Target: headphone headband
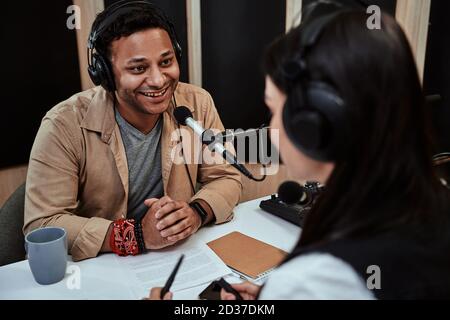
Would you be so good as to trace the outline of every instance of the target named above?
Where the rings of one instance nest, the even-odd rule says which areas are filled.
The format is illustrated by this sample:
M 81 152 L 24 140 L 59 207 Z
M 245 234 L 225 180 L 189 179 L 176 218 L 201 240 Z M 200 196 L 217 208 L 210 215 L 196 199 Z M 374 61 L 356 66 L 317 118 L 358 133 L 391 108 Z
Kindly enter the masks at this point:
M 101 22 L 99 26 L 94 25 L 88 40 L 88 48 L 93 49 L 95 48 L 95 43 L 104 30 L 113 22 L 115 21 L 118 16 L 123 15 L 136 9 L 140 9 L 139 5 L 145 5 L 158 13 L 168 25 L 171 33 L 174 27 L 164 12 L 150 2 L 144 0 L 138 1 L 130 1 L 123 0 L 115 3 L 106 9 L 105 8 L 105 13 L 110 12 L 106 18 Z M 172 33 L 170 34 L 170 35 L 172 39 Z
M 323 81 L 314 80 L 306 58 L 311 49 L 316 45 L 327 26 L 346 10 L 340 3 L 323 0 L 304 10 L 308 13 L 299 28 L 299 52 L 293 58 L 283 65 L 283 74 L 289 83 L 286 102 L 284 107 L 282 120 L 288 137 L 298 149 L 307 155 L 319 161 L 335 161 L 341 153 L 342 144 L 345 139 L 345 102 L 340 96 L 334 86 Z

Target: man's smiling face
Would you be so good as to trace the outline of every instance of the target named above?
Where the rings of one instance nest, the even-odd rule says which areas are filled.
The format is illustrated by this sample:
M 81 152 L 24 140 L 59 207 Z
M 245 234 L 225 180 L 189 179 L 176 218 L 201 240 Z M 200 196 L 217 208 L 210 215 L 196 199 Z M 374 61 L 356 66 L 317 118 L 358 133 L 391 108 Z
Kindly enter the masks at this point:
M 178 82 L 180 74 L 179 66 L 170 37 L 165 30 L 158 28 L 153 28 L 134 33 L 129 36 L 121 38 L 112 42 L 111 47 L 111 57 L 116 85 L 118 102 L 123 107 L 127 109 L 127 112 L 144 114 L 149 115 L 155 115 L 163 113 L 169 107 L 170 101 Z

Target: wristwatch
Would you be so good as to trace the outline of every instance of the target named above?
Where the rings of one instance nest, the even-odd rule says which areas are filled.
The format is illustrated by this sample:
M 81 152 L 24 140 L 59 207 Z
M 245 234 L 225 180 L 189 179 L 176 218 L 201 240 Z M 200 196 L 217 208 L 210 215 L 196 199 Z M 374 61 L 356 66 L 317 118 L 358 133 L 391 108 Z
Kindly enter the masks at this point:
M 189 206 L 194 209 L 195 212 L 200 216 L 201 220 L 201 225 L 202 227 L 205 223 L 208 217 L 208 214 L 200 204 L 200 203 L 194 201 L 190 203 Z

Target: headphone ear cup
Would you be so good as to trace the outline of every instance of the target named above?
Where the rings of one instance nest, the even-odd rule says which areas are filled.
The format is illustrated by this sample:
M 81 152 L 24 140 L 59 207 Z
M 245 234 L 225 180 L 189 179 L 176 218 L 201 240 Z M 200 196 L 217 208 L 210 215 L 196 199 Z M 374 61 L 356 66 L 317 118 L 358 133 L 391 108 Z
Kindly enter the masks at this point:
M 97 67 L 96 67 L 98 55 L 94 53 L 93 55 L 92 53 L 92 65 L 89 65 L 88 68 L 88 73 L 92 81 L 96 86 L 101 85 L 101 78 L 98 71 Z
M 102 57 L 104 56 L 99 55 L 97 62 L 98 69 L 101 76 L 102 83 L 101 84 L 107 91 L 111 92 L 115 91 L 115 83 L 110 64 L 107 60 Z
M 154 8 L 156 10 L 157 10 L 162 19 L 165 20 L 168 26 L 168 30 L 167 31 L 171 40 L 175 53 L 178 63 L 181 64 L 182 54 L 182 48 L 178 40 L 177 34 L 175 28 L 175 27 L 171 21 L 165 13 L 158 9 Z
M 294 82 L 298 80 L 302 77 L 305 77 L 307 72 L 306 71 L 306 66 L 305 62 L 300 58 L 302 57 L 297 57 L 294 59 L 292 59 L 286 62 L 282 67 L 282 72 L 284 77 L 291 82 Z
M 178 62 L 181 64 L 182 54 L 182 50 L 181 46 L 178 41 L 175 40 L 174 46 L 175 50 L 175 54 Z
M 111 70 L 110 64 L 107 60 L 102 57 L 104 56 L 94 53 L 93 56 L 93 65 L 90 67 L 89 72 L 93 81 L 95 85 L 100 85 L 106 90 L 110 92 L 115 91 L 115 83 L 112 71 Z M 91 72 L 93 75 L 92 77 Z
M 287 135 L 296 147 L 306 154 L 316 159 L 315 151 L 320 149 L 323 146 L 325 138 L 325 125 L 323 116 L 316 111 L 304 105 L 300 86 L 296 86 L 292 90 L 285 103 L 283 111 L 283 122 Z
M 286 101 L 283 112 L 283 121 L 286 132 L 289 138 L 299 150 L 316 160 L 321 161 L 333 161 L 337 159 L 345 144 L 344 123 L 344 104 L 342 100 L 331 87 L 321 82 L 313 82 L 307 84 L 304 93 L 299 83 L 293 88 Z M 301 96 L 304 94 L 306 99 Z

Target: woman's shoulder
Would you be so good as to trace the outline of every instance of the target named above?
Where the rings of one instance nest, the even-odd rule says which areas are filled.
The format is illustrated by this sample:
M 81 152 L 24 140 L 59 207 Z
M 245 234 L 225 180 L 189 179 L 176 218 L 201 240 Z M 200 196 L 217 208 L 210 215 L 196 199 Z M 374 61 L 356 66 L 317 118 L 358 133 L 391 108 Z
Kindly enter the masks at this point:
M 338 258 L 326 253 L 311 253 L 296 257 L 284 264 L 274 271 L 268 279 L 261 293 L 260 299 L 279 299 L 300 300 L 323 299 L 327 300 L 340 299 L 374 299 L 374 296 L 368 289 L 365 282 L 353 269 L 349 264 Z

